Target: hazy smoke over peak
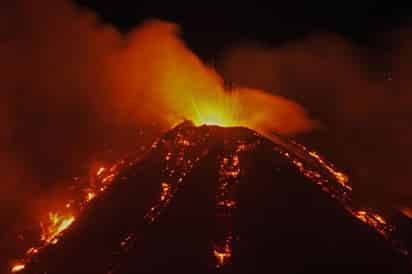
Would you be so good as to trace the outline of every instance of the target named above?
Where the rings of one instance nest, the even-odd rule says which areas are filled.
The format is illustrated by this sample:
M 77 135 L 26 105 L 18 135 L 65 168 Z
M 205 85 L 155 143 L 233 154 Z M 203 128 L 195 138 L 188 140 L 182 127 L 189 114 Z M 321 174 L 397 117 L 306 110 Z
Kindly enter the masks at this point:
M 357 47 L 348 41 L 333 34 L 318 34 L 308 37 L 304 40 L 288 43 L 278 48 L 268 48 L 255 43 L 244 44 L 227 50 L 222 56 L 219 66 L 223 76 L 237 84 L 266 90 L 292 99 L 304 106 L 315 120 L 321 121 L 321 128 L 302 138 L 306 142 L 327 155 L 350 173 L 357 190 L 374 202 L 385 200 L 395 204 L 410 203 L 412 195 L 410 159 L 412 152 L 412 130 L 410 126 L 412 118 L 412 99 L 410 73 L 412 57 L 411 44 L 411 31 L 404 30 L 395 34 L 382 34 L 376 41 L 375 48 L 363 48 Z
M 206 108 L 219 106 L 220 102 L 226 99 L 235 110 L 232 114 L 246 125 L 255 126 L 259 129 L 292 134 L 310 129 L 316 124 L 307 117 L 304 110 L 292 101 L 257 90 L 236 89 L 228 96 L 223 86 L 223 79 L 190 51 L 179 38 L 179 26 L 155 20 L 148 21 L 127 34 L 121 34 L 111 26 L 103 24 L 91 11 L 83 10 L 66 0 L 43 0 L 39 1 L 19 0 L 0 4 L 0 82 L 2 91 L 0 95 L 1 149 L 0 162 L 2 169 L 1 200 L 20 201 L 38 199 L 52 186 L 75 175 L 84 174 L 94 160 L 103 158 L 109 147 L 123 152 L 149 142 L 161 132 L 185 118 L 192 119 Z
M 409 158 L 412 153 L 412 104 L 410 72 L 412 68 L 411 31 L 407 29 L 377 39 L 377 49 L 363 49 L 334 34 L 315 34 L 303 40 L 290 42 L 279 48 L 272 48 L 250 43 L 231 48 L 224 52 L 217 66 L 219 73 L 207 66 L 187 48 L 179 37 L 180 29 L 176 24 L 150 19 L 127 34 L 122 34 L 110 25 L 103 24 L 93 12 L 80 9 L 67 0 L 19 0 L 0 4 L 0 163 L 2 174 L 0 189 L 0 202 L 8 205 L 40 197 L 53 186 L 76 175 L 85 174 L 95 160 L 105 158 L 112 148 L 114 158 L 141 145 L 147 145 L 152 139 L 184 118 L 193 119 L 210 115 L 207 111 L 227 107 L 236 124 L 245 125 L 266 133 L 277 131 L 286 134 L 295 134 L 318 129 L 299 137 L 307 144 L 315 147 L 347 170 L 354 179 L 355 189 L 372 198 L 411 204 L 412 189 L 409 182 L 412 177 Z M 234 83 L 231 92 L 225 91 L 223 79 Z

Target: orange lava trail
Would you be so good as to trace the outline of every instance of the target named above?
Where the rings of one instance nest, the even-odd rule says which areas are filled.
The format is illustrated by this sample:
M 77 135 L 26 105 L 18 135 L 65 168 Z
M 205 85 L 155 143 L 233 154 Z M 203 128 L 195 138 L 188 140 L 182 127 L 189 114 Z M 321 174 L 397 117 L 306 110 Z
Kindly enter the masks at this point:
M 15 273 L 23 271 L 35 256 L 43 249 L 50 245 L 57 244 L 64 232 L 72 226 L 76 219 L 92 200 L 94 200 L 100 193 L 104 192 L 113 181 L 119 170 L 126 162 L 123 160 L 108 168 L 102 166 L 97 170 L 93 179 L 89 181 L 82 191 L 85 195 L 79 195 L 80 199 L 66 201 L 60 209 L 56 210 L 49 210 L 47 218 L 44 220 L 40 221 L 41 232 L 39 245 L 30 247 L 25 253 L 22 259 L 18 260 L 18 262 L 11 265 L 10 272 Z

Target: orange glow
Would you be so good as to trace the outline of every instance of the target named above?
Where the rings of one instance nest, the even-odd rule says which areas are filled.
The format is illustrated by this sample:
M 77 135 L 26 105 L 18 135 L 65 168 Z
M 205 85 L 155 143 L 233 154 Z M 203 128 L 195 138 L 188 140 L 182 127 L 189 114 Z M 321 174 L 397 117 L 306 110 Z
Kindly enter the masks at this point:
M 189 101 L 179 112 L 183 117 L 192 121 L 196 126 L 205 125 L 215 125 L 227 127 L 244 126 L 255 130 L 269 137 L 271 136 L 271 132 L 276 132 L 287 135 L 309 130 L 316 126 L 315 122 L 308 119 L 304 111 L 295 103 L 286 99 L 266 93 L 263 91 L 254 89 L 236 88 L 228 91 L 220 86 L 216 86 L 214 91 L 208 91 L 204 94 L 188 94 Z
M 92 169 L 91 174 L 96 177 L 83 183 L 85 183 L 73 197 L 69 200 L 63 201 L 60 205 L 60 209 L 53 208 L 48 210 L 48 215 L 43 217 L 40 223 L 41 232 L 40 236 L 41 244 L 38 246 L 32 247 L 27 250 L 24 255 L 25 256 L 24 260 L 25 264 L 21 263 L 17 264 L 13 267 L 12 272 L 16 272 L 22 270 L 35 254 L 39 253 L 44 248 L 49 245 L 57 244 L 62 233 L 70 227 L 84 208 L 102 192 L 108 188 L 113 181 L 118 172 L 119 168 L 127 162 L 122 160 L 108 168 L 101 166 L 96 170 Z
M 96 197 L 96 193 L 92 192 L 88 192 L 86 196 L 86 201 L 88 202 L 95 198 Z
M 232 239 L 229 237 L 224 241 L 223 245 L 215 245 L 214 250 L 213 248 L 213 253 L 217 261 L 217 263 L 216 267 L 219 268 L 230 262 L 230 261 L 232 254 L 232 250 L 230 240 Z
M 163 201 L 169 196 L 170 188 L 169 184 L 165 182 L 162 182 L 161 185 L 162 189 L 161 193 L 160 200 Z
M 383 217 L 377 214 L 374 214 L 373 217 L 381 224 L 386 224 L 386 222 L 383 218 Z
M 203 125 L 215 125 L 227 127 L 234 126 L 241 126 L 243 122 L 239 120 L 239 117 L 236 117 L 236 113 L 235 106 L 229 102 L 230 98 L 228 94 L 228 97 L 209 99 L 209 101 L 192 102 L 194 114 L 191 118 L 194 124 L 198 126 Z
M 75 217 L 71 215 L 64 216 L 57 213 L 51 212 L 49 214 L 49 224 L 47 225 L 42 224 L 43 232 L 42 230 L 41 240 L 49 244 L 54 244 L 58 242 L 58 238 L 57 237 L 65 230 L 75 221 Z
M 173 24 L 164 22 L 151 20 L 143 24 L 142 28 L 133 33 L 133 37 L 130 41 L 130 51 L 117 58 L 111 66 L 113 72 L 109 77 L 119 81 L 119 87 L 110 99 L 114 105 L 114 114 L 124 118 L 124 113 L 129 113 L 125 118 L 133 123 L 133 119 L 141 120 L 158 121 L 167 128 L 173 127 L 185 120 L 191 120 L 196 125 L 245 126 L 266 133 L 275 131 L 284 134 L 294 134 L 312 129 L 316 123 L 309 118 L 303 108 L 291 100 L 261 90 L 239 87 L 227 88 L 223 79 L 214 68 L 207 65 L 191 51 L 186 46 L 179 38 L 179 27 Z M 145 98 L 145 103 L 136 107 L 139 103 L 135 98 Z M 146 64 L 142 68 L 139 64 Z
M 19 264 L 14 264 L 16 265 L 12 266 L 11 271 L 13 273 L 19 272 L 23 270 L 25 268 L 25 264 L 21 263 L 17 263 Z
M 33 247 L 31 247 L 31 248 L 27 250 L 26 254 L 29 255 L 35 254 L 38 253 L 38 249 Z
M 326 162 L 317 152 L 313 151 L 309 151 L 309 155 L 316 159 L 317 161 L 331 173 L 334 175 L 338 183 L 339 183 L 343 186 L 349 190 L 352 190 L 351 186 L 348 185 L 349 178 L 343 173 L 335 170 L 333 166 L 330 164 L 326 163 Z
M 340 200 L 351 215 L 366 224 L 372 227 L 380 234 L 386 238 L 389 238 L 392 230 L 393 230 L 393 226 L 387 222 L 383 216 L 369 210 L 363 209 L 354 209 L 347 203 L 351 200 L 348 194 L 352 191 L 352 187 L 349 184 L 349 178 L 343 173 L 335 169 L 333 165 L 324 160 L 317 152 L 310 150 L 302 145 L 297 144 L 299 148 L 306 152 L 311 157 L 321 166 L 327 170 L 333 176 L 336 181 L 343 189 L 343 191 L 336 190 L 331 184 L 330 186 L 328 179 L 323 176 L 317 169 L 310 168 L 307 164 L 296 158 L 292 158 L 291 154 L 285 152 L 284 156 L 292 160 L 292 163 L 298 168 L 301 173 L 322 187 L 322 190 L 330 194 L 334 198 Z
M 100 167 L 96 174 L 98 176 L 100 176 L 105 170 L 105 168 L 104 167 Z
M 402 209 L 402 213 L 409 218 L 411 218 L 412 220 L 412 209 L 410 208 L 406 208 L 406 207 Z
M 379 214 L 370 212 L 366 210 L 357 210 L 359 211 L 354 211 L 352 214 L 357 218 L 363 222 L 371 226 L 377 230 L 380 234 L 384 236 L 388 236 L 388 234 L 391 229 L 386 220 L 381 216 Z
M 115 174 L 111 174 L 107 176 L 102 179 L 102 183 L 111 183 L 112 179 L 113 180 L 115 176 Z
M 222 206 L 228 208 L 232 208 L 236 207 L 236 203 L 237 205 L 236 201 L 232 200 L 222 200 L 224 201 L 220 201 L 216 204 L 219 206 Z

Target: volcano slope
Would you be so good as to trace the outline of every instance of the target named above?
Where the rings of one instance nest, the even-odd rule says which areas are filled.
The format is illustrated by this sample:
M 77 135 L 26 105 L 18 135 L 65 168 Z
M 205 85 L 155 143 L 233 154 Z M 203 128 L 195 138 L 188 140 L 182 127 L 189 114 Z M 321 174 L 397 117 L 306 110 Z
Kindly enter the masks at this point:
M 58 244 L 46 248 L 33 257 L 22 272 L 56 274 L 89 273 L 255 273 L 411 273 L 406 249 L 391 240 L 391 234 L 394 228 L 379 215 L 353 207 L 350 196 L 351 189 L 345 177 L 316 154 L 301 146 L 281 139 L 272 141 L 247 128 L 225 128 L 214 126 L 195 127 L 188 121 L 168 132 L 153 144 L 151 150 L 139 161 L 126 162 L 107 191 L 98 196 L 61 238 Z

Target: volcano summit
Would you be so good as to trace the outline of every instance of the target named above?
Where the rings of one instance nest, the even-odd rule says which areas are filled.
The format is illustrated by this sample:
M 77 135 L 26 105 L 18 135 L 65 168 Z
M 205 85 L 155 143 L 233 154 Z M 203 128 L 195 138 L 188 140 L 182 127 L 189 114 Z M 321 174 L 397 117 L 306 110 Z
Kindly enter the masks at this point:
M 188 121 L 177 126 L 155 142 L 147 153 L 140 160 L 124 161 L 113 175 L 110 187 L 95 198 L 59 239 L 58 243 L 44 247 L 37 253 L 29 258 L 19 273 L 46 273 L 50 274 L 97 273 L 271 273 L 410 273 L 408 251 L 399 241 L 395 241 L 393 235 L 396 229 L 380 215 L 369 210 L 355 207 L 350 197 L 351 191 L 347 178 L 313 151 L 279 136 L 270 140 L 249 129 L 240 127 L 226 128 L 215 126 L 195 126 Z

